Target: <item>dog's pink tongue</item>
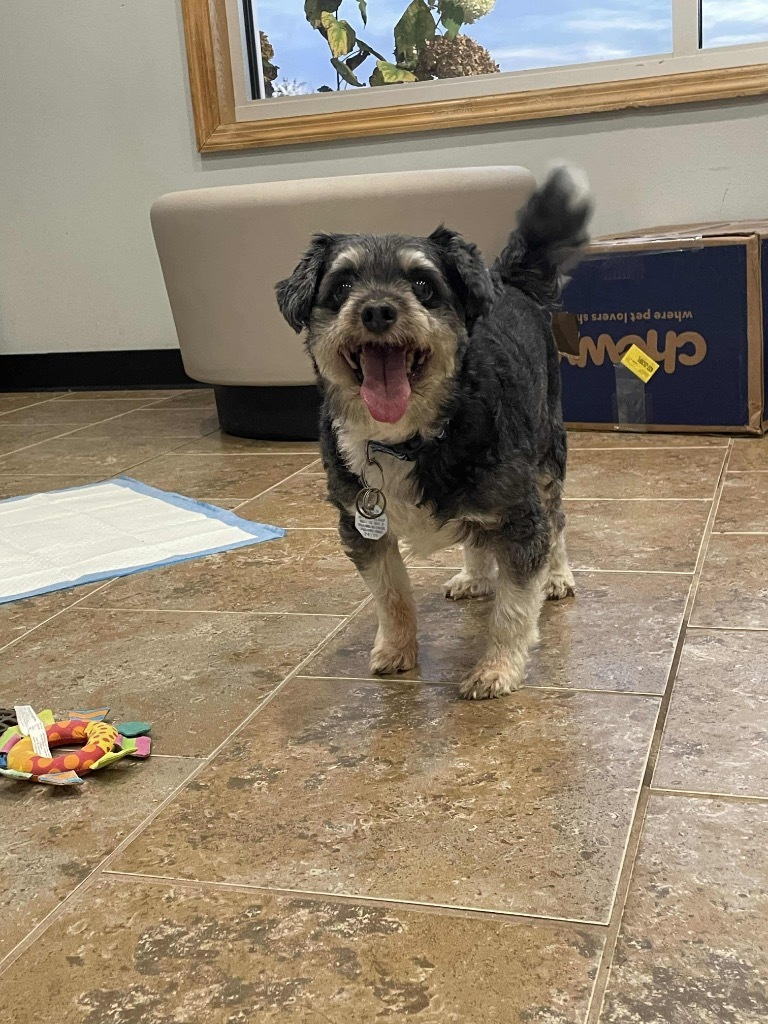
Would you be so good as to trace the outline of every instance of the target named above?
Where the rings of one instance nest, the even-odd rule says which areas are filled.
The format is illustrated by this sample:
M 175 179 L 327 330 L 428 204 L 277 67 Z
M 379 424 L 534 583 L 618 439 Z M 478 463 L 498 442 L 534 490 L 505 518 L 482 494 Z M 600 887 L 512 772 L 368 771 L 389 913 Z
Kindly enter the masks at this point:
M 361 366 L 364 378 L 360 393 L 372 417 L 379 422 L 394 423 L 400 420 L 406 413 L 411 395 L 411 389 L 406 370 L 406 350 L 381 346 L 365 345 L 361 354 Z

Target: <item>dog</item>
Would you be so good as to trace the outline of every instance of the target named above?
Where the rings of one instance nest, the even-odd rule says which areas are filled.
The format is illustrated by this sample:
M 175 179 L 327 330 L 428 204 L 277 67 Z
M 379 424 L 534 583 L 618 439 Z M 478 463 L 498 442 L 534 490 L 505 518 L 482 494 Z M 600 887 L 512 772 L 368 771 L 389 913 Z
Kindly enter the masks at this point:
M 422 557 L 461 542 L 464 567 L 446 586 L 446 596 L 454 600 L 495 594 L 485 652 L 459 688 L 461 697 L 474 700 L 508 695 L 522 684 L 530 649 L 538 638 L 538 619 L 545 598 L 558 600 L 574 594 L 574 578 L 567 561 L 562 504 L 567 448 L 560 403 L 560 372 L 551 314 L 560 296 L 564 273 L 585 243 L 593 202 L 578 173 L 562 167 L 552 171 L 523 207 L 505 249 L 489 270 L 476 246 L 442 225 L 427 238 L 393 235 L 317 234 L 291 276 L 275 286 L 279 309 L 297 333 L 307 330 L 306 345 L 323 396 L 320 437 L 331 502 L 338 509 L 340 541 L 374 596 L 379 622 L 369 668 L 377 676 L 413 670 L 417 662 L 416 609 L 400 545 Z

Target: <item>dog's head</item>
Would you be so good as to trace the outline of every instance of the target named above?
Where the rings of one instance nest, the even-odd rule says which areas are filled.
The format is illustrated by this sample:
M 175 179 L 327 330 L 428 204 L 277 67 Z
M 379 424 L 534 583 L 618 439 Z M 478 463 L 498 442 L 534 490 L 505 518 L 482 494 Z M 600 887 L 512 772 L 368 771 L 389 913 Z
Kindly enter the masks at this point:
M 291 276 L 277 285 L 278 304 L 285 319 L 298 332 L 308 328 L 307 347 L 319 374 L 331 391 L 336 414 L 371 437 L 406 437 L 433 424 L 456 368 L 457 353 L 477 319 L 487 312 L 493 295 L 490 277 L 478 248 L 442 226 L 429 237 L 318 234 Z

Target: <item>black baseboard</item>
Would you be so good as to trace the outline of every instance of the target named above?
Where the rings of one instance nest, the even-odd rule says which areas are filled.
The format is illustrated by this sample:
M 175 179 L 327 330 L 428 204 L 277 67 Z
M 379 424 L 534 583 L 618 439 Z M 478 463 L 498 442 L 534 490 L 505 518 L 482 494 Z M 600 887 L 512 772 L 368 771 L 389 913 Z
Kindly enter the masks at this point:
M 78 389 L 99 389 L 190 388 L 204 386 L 185 374 L 179 350 L 173 349 L 137 350 L 0 355 L 0 391 L 32 391 Z
M 318 439 L 319 417 L 321 400 L 318 389 L 314 385 L 277 387 L 261 386 L 216 386 L 214 390 L 219 420 L 223 431 L 236 436 L 262 440 L 285 441 L 314 441 Z

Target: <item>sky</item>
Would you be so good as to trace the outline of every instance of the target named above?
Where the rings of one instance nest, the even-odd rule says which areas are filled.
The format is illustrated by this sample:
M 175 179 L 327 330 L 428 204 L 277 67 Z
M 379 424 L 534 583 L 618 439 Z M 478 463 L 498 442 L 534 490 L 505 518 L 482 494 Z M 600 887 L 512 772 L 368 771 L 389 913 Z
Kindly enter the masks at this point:
M 672 43 L 672 0 L 601 0 L 591 3 L 580 0 L 496 0 L 494 11 L 462 30 L 486 47 L 504 72 L 670 52 Z M 329 62 L 330 53 L 326 41 L 305 20 L 303 0 L 253 0 L 261 30 L 266 32 L 275 49 L 274 61 L 280 68 L 280 78 L 306 83 L 308 92 L 325 85 L 335 88 L 337 78 Z M 717 46 L 768 40 L 768 0 L 703 0 L 704 46 Z M 343 0 L 337 16 L 347 19 L 366 42 L 391 60 L 393 51 L 393 29 L 410 0 L 368 0 L 368 26 L 362 26 L 357 0 Z M 357 75 L 365 81 L 375 65 L 370 58 Z

